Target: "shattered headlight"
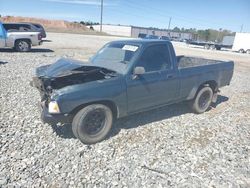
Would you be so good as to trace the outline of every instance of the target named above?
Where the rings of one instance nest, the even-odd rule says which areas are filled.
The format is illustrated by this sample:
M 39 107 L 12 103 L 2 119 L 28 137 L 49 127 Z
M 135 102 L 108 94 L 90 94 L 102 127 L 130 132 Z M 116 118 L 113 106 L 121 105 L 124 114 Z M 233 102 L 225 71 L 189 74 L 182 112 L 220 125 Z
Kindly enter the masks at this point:
M 52 92 L 51 96 L 50 97 L 51 100 L 57 100 L 57 99 L 59 95 L 60 94 L 56 92 Z
M 49 103 L 48 108 L 48 112 L 53 114 L 60 113 L 60 110 L 57 102 L 56 101 L 52 101 L 50 102 Z

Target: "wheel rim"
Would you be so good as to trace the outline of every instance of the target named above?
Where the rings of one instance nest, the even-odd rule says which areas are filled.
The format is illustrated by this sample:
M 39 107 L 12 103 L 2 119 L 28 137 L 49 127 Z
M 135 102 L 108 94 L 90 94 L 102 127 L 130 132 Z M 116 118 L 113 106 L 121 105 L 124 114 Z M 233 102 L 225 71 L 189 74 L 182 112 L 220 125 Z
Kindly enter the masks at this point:
M 214 44 L 213 46 L 212 44 L 210 47 L 211 50 L 214 50 L 215 48 Z
M 210 98 L 210 92 L 208 91 L 204 91 L 206 92 L 202 93 L 198 101 L 198 103 L 199 107 L 203 110 L 207 108 L 209 104 Z
M 29 47 L 28 43 L 27 43 L 23 41 L 19 42 L 18 46 L 20 50 L 25 51 L 29 48 Z
M 242 53 L 245 51 L 242 49 L 240 49 L 239 52 Z
M 86 133 L 92 136 L 93 136 L 99 133 L 104 127 L 106 120 L 106 116 L 105 112 L 101 109 L 96 109 L 88 113 L 87 114 L 85 117 L 84 122 L 83 122 L 81 127 L 85 130 Z

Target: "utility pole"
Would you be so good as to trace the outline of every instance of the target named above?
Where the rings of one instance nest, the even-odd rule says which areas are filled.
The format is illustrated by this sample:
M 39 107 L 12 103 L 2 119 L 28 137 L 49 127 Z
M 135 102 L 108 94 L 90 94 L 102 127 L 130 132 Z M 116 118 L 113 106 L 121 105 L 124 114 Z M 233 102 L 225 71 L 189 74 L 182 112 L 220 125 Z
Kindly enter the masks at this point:
M 168 29 L 168 34 L 170 38 L 170 30 L 171 20 L 172 18 L 170 16 L 169 20 Z
M 240 31 L 241 33 L 243 31 L 243 27 L 244 25 L 242 23 Z
M 218 42 L 220 33 L 222 31 L 222 27 L 221 29 L 220 27 L 216 38 L 216 42 Z
M 102 27 L 103 13 L 103 0 L 101 0 L 101 12 L 100 25 L 100 32 L 102 32 Z
M 169 19 L 168 30 L 169 31 L 170 30 L 171 20 L 173 18 L 170 17 Z

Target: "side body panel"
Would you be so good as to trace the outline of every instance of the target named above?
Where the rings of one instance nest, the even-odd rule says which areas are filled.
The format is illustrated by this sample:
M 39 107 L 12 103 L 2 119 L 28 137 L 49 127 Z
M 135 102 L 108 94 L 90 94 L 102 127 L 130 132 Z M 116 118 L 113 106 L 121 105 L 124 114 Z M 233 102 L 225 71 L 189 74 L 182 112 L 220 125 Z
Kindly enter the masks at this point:
M 210 65 L 206 65 L 194 67 L 180 69 L 180 78 L 181 82 L 179 94 L 180 98 L 180 100 L 188 100 L 193 99 L 200 85 L 209 81 L 214 81 L 217 83 L 218 87 L 219 88 L 224 86 L 229 85 L 233 75 L 233 69 L 234 65 L 233 62 L 223 62 L 225 63 L 221 63 Z
M 146 110 L 154 107 L 159 106 L 170 103 L 178 99 L 179 87 L 180 79 L 178 78 L 179 72 L 176 66 L 176 59 L 173 47 L 172 47 L 171 43 L 167 43 L 167 47 L 166 54 L 170 59 L 171 66 L 167 69 L 156 71 L 151 72 L 147 72 L 144 74 L 139 76 L 135 79 L 133 79 L 133 68 L 137 65 L 137 61 L 128 74 L 126 80 L 127 88 L 127 92 L 128 114 L 129 114 Z M 142 51 L 141 56 L 146 48 L 153 45 L 146 45 Z M 140 58 L 137 59 L 138 63 L 140 63 Z
M 126 89 L 124 80 L 123 76 L 118 76 L 120 77 L 117 77 L 105 80 L 100 80 L 72 86 L 68 86 L 58 90 L 56 91 L 61 95 L 57 102 L 60 104 L 60 107 L 62 114 L 69 113 L 77 107 L 84 104 L 100 101 L 108 101 L 112 102 L 116 105 L 118 114 L 118 117 L 125 116 L 127 113 L 127 106 Z
M 37 32 L 12 32 L 8 33 L 7 31 L 6 47 L 14 47 L 15 43 L 16 40 L 19 39 L 29 39 L 31 42 L 32 46 L 36 46 L 39 45 L 40 40 L 38 38 L 39 33 Z

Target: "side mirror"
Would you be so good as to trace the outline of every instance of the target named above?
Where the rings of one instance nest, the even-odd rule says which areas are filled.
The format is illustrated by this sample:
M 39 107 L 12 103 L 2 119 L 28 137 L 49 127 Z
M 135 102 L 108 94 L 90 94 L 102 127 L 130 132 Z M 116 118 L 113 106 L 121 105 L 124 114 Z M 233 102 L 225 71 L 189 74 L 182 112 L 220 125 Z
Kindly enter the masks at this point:
M 134 70 L 133 74 L 136 75 L 141 75 L 145 73 L 145 71 L 144 67 L 135 67 Z
M 145 68 L 143 67 L 135 67 L 133 73 L 133 79 L 135 79 L 139 76 L 144 74 L 145 72 Z

